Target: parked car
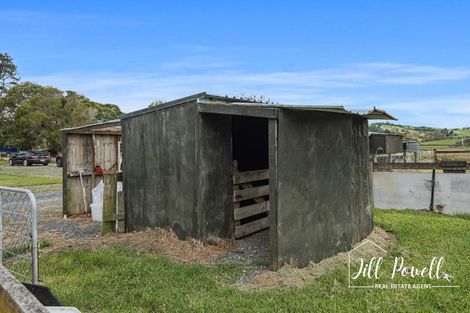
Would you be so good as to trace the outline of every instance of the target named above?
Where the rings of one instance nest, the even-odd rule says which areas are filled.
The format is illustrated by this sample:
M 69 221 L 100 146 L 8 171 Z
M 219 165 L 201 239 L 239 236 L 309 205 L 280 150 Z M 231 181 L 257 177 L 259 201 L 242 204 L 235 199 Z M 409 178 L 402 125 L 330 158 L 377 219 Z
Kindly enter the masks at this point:
M 35 164 L 41 164 L 45 166 L 48 165 L 49 161 L 49 155 L 44 153 L 36 153 L 32 151 L 19 151 L 21 152 L 15 154 L 10 157 L 9 162 L 10 166 L 14 166 L 16 164 L 20 164 L 24 166 L 29 166 Z
M 63 165 L 62 160 L 63 162 L 63 157 L 61 152 L 59 152 L 58 154 L 57 152 L 56 161 L 56 166 L 58 167 L 62 167 Z

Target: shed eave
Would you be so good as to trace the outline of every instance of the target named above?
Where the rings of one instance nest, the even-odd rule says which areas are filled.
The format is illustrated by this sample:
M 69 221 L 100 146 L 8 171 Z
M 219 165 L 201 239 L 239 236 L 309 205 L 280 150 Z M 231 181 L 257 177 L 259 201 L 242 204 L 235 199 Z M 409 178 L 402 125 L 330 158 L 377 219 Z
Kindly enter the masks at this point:
M 103 122 L 74 127 L 60 129 L 64 133 L 73 133 L 82 132 L 93 131 L 105 128 L 121 126 L 121 121 L 119 120 L 113 120 L 111 121 Z
M 274 119 L 278 119 L 278 109 L 276 108 L 256 106 L 254 105 L 233 104 L 233 103 L 228 104 L 216 103 L 207 103 L 198 101 L 198 113 L 204 113 L 221 114 L 230 115 L 247 116 Z
M 398 121 L 398 119 L 393 116 L 385 111 L 374 108 L 371 110 L 370 110 L 365 114 L 364 115 L 367 119 L 372 120 L 393 120 Z

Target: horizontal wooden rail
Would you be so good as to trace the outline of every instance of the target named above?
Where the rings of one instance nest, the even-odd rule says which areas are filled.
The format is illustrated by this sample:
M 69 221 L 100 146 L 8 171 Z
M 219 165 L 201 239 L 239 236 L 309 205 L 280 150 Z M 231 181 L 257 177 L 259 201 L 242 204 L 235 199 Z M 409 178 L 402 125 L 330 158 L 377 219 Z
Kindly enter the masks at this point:
M 233 202 L 237 202 L 241 201 L 255 198 L 264 196 L 269 195 L 269 185 L 262 185 L 264 186 L 260 186 L 246 189 L 236 190 L 234 190 L 233 201 Z
M 270 170 L 267 169 L 263 170 L 259 170 L 243 172 L 238 172 L 234 173 L 233 179 L 233 183 L 235 184 L 239 184 L 248 182 L 252 182 L 256 181 L 265 180 L 269 179 L 269 171 Z
M 443 150 L 435 150 L 434 152 L 437 154 L 446 154 L 463 153 L 470 153 L 470 150 L 447 150 L 449 151 Z
M 119 220 L 125 220 L 125 213 L 120 213 L 116 214 L 114 213 L 112 214 L 104 214 L 103 217 L 103 221 L 115 221 L 116 219 Z
M 267 212 L 269 212 L 269 201 L 265 201 L 265 202 L 258 203 L 239 208 L 235 208 L 234 211 L 234 218 L 235 220 L 239 220 L 259 214 Z
M 247 235 L 264 229 L 269 228 L 269 217 L 264 217 L 266 218 L 259 219 L 252 222 L 248 223 L 238 226 L 235 227 L 235 238 L 239 238 Z
M 373 163 L 373 169 L 377 170 L 398 169 L 410 169 L 408 170 L 417 169 L 415 170 L 421 169 L 419 170 L 426 169 L 444 169 L 445 167 L 440 166 L 439 163 L 424 163 L 426 162 L 418 163 L 386 163 L 376 162 L 378 163 Z M 457 168 L 458 169 L 468 169 L 470 164 L 467 164 L 467 167 Z

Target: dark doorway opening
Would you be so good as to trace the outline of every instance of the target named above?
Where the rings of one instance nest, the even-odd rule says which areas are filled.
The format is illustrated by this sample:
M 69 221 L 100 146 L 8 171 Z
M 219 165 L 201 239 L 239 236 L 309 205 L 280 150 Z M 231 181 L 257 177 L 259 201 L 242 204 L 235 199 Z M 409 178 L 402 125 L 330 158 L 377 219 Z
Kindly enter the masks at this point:
M 252 117 L 238 116 L 232 116 L 232 148 L 233 160 L 238 161 L 238 170 L 242 172 L 255 170 L 268 169 L 269 166 L 268 161 L 268 119 Z
M 269 255 L 269 236 L 268 231 L 269 225 L 269 148 L 268 119 L 242 116 L 232 116 L 232 154 L 234 165 L 234 231 L 236 239 L 242 238 L 243 241 L 250 240 L 248 235 L 256 234 L 255 237 L 264 238 L 264 240 L 255 240 L 261 244 L 258 248 L 260 251 L 266 251 L 265 255 Z

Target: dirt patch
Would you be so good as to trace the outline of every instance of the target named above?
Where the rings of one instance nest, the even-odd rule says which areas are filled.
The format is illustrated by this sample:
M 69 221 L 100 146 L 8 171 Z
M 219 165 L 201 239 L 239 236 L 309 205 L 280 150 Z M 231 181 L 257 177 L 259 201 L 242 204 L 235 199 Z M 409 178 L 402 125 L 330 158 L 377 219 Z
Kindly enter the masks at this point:
M 254 265 L 260 267 L 266 267 L 269 263 L 270 252 L 269 229 L 267 229 L 236 240 L 235 245 L 225 254 L 218 258 L 215 262 L 221 264 L 226 263 L 233 264 Z
M 348 252 L 344 252 L 323 260 L 318 263 L 311 263 L 306 267 L 300 269 L 287 265 L 275 272 L 270 270 L 260 271 L 256 273 L 247 281 L 240 280 L 238 284 L 238 288 L 244 290 L 264 288 L 283 287 L 301 287 L 306 285 L 341 266 L 347 265 L 348 261 Z M 362 245 L 361 249 L 355 250 L 356 256 L 361 257 L 367 257 L 376 256 L 378 252 L 377 247 L 372 244 L 366 246 L 366 240 L 370 240 L 385 250 L 396 244 L 396 239 L 394 235 L 376 226 L 369 236 L 355 246 L 356 247 Z
M 80 240 L 74 240 L 72 239 L 64 240 L 56 233 L 57 238 L 49 237 L 54 243 L 51 247 L 43 250 L 42 253 L 55 253 L 78 248 L 88 248 L 93 250 L 97 250 L 115 245 L 127 247 L 134 249 L 139 253 L 154 253 L 165 256 L 177 262 L 184 263 L 212 263 L 222 255 L 226 254 L 234 245 L 234 241 L 229 240 L 221 241 L 216 245 L 205 244 L 199 241 L 193 239 L 185 240 L 180 240 L 173 231 L 159 228 L 137 232 L 118 234 L 109 234 L 96 238 L 88 238 Z

